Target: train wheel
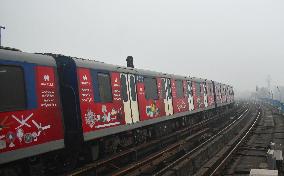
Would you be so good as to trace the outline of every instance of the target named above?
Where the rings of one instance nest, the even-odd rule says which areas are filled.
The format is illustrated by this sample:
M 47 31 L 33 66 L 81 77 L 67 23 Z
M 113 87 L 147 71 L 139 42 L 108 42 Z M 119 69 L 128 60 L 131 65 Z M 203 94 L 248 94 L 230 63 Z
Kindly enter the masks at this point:
M 24 163 L 14 163 L 9 165 L 2 167 L 4 168 L 0 168 L 0 176 L 23 176 L 30 175 L 28 171 L 28 170 L 23 169 L 25 168 L 23 167 L 27 165 Z

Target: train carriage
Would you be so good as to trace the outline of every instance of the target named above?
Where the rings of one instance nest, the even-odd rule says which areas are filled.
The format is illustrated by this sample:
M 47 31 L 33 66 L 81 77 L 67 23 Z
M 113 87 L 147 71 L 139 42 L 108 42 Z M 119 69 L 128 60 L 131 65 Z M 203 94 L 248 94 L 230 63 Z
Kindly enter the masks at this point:
M 227 105 L 232 104 L 234 101 L 234 96 L 233 87 L 225 84 L 219 83 L 214 81 L 213 83 L 214 83 L 216 102 L 216 107 L 226 106 Z
M 76 83 L 70 86 L 78 93 L 77 112 L 77 121 L 81 122 L 83 137 L 84 141 L 88 141 L 94 139 L 121 132 L 133 129 L 174 118 L 181 114 L 190 114 L 201 111 L 211 109 L 215 107 L 214 88 L 214 83 L 208 80 L 178 76 L 156 72 L 107 64 L 95 61 L 68 57 L 60 57 L 55 57 L 59 68 L 66 64 L 64 60 L 68 60 L 68 62 L 74 70 L 76 79 Z M 224 96 L 221 90 L 222 85 L 218 83 L 220 95 L 219 101 L 222 102 Z M 66 73 L 66 77 L 70 76 Z
M 71 125 L 69 135 L 70 144 L 77 142 L 71 139 L 73 133 L 79 134 L 77 139 L 81 139 L 81 143 L 84 141 L 89 141 L 96 138 L 116 133 L 115 129 L 112 131 L 108 130 L 109 128 L 137 122 L 139 118 L 135 110 L 126 111 L 126 107 L 137 107 L 137 98 L 132 90 L 133 86 L 136 86 L 136 79 L 133 75 L 122 74 L 109 65 L 98 62 L 68 57 L 60 55 L 53 55 L 57 62 L 58 66 L 63 71 L 59 71 L 62 81 L 67 80 L 63 83 L 69 87 L 74 91 L 74 101 L 63 102 L 63 111 L 66 117 L 69 113 L 73 119 L 73 123 L 77 121 L 76 125 Z M 71 95 L 68 94 L 62 94 L 63 99 L 65 99 Z M 71 72 L 73 80 L 69 80 L 70 76 Z M 67 90 L 63 89 L 64 93 Z M 75 107 L 71 109 L 68 107 Z
M 76 83 L 72 82 L 68 86 L 72 88 L 78 97 L 78 102 L 73 102 L 77 107 L 73 110 L 78 122 L 81 122 L 81 127 L 83 135 L 83 140 L 86 141 L 117 133 L 133 129 L 169 119 L 175 114 L 186 112 L 190 110 L 194 110 L 193 106 L 193 96 L 192 89 L 189 85 L 190 79 L 184 77 L 143 70 L 136 69 L 112 65 L 90 60 L 81 59 L 62 56 L 54 56 L 56 60 L 62 80 L 66 80 L 70 73 L 66 71 L 68 68 L 72 68 L 76 79 Z M 63 106 L 64 111 L 70 111 L 70 104 L 66 103 L 66 108 Z M 189 109 L 189 103 L 192 104 L 192 109 Z M 79 128 L 73 128 L 74 131 L 81 129 Z M 62 93 L 64 105 L 64 94 Z M 66 70 L 64 74 L 61 70 Z
M 5 163 L 19 159 L 44 153 L 58 149 L 64 148 L 64 137 L 61 108 L 57 80 L 56 63 L 52 57 L 33 54 L 29 54 L 4 50 L 0 50 L 0 78 L 1 82 L 0 91 L 0 95 L 1 99 L 0 104 L 0 164 Z

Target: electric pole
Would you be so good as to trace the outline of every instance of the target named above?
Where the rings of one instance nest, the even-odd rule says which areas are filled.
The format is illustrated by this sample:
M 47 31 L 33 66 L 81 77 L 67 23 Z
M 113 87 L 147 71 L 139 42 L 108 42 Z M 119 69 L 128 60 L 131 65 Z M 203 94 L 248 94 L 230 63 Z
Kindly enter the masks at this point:
M 1 43 L 1 29 L 5 29 L 5 27 L 4 26 L 0 26 L 0 48 L 2 46 Z
M 267 89 L 269 96 L 269 98 L 271 98 L 270 95 L 270 93 L 272 93 L 271 89 L 270 91 L 271 87 L 271 77 L 269 74 L 266 79 L 267 85 Z M 273 99 L 273 98 L 272 97 L 272 99 Z
M 277 86 L 278 92 L 279 90 L 279 96 L 280 102 L 281 104 L 282 98 L 281 91 L 279 87 L 280 86 Z

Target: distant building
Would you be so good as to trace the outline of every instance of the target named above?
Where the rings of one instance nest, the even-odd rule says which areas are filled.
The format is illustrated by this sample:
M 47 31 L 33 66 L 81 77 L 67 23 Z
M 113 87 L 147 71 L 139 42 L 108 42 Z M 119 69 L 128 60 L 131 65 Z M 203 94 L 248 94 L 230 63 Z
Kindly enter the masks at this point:
M 276 100 L 280 100 L 278 101 L 284 102 L 284 96 L 283 98 L 284 94 L 284 87 L 282 86 L 278 86 L 274 87 L 273 91 L 274 95 L 274 99 Z
M 257 93 L 257 97 L 262 99 L 265 98 L 271 99 L 278 100 L 282 102 L 284 102 L 284 87 L 282 86 L 276 86 L 272 88 L 272 90 L 267 89 L 269 88 L 263 87 L 257 88 L 256 95 Z
M 258 91 L 256 93 L 259 99 L 260 98 L 272 98 L 271 90 L 270 92 L 269 89 L 265 87 L 260 87 L 262 88 L 258 88 Z

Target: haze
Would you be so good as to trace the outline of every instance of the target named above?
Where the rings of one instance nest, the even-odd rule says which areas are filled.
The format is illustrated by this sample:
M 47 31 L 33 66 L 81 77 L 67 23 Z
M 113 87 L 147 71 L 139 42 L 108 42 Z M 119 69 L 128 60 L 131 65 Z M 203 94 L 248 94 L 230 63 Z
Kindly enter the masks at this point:
M 183 75 L 187 75 L 211 79 L 233 85 L 237 91 L 255 90 L 256 85 L 261 86 L 266 85 L 267 74 L 271 76 L 273 85 L 284 85 L 283 73 L 284 41 L 284 1 L 276 0 L 199 0 L 193 1 L 187 0 L 183 1 L 171 0 L 89 0 L 80 1 L 70 0 L 51 0 L 47 1 L 33 0 L 26 1 L 18 0 L 1 0 L 0 13 L 0 25 L 4 25 L 6 29 L 2 31 L 2 45 L 17 48 L 27 52 L 46 52 L 61 53 L 67 55 L 99 60 L 108 63 L 126 65 L 125 59 L 129 55 L 133 55 L 135 67 Z

